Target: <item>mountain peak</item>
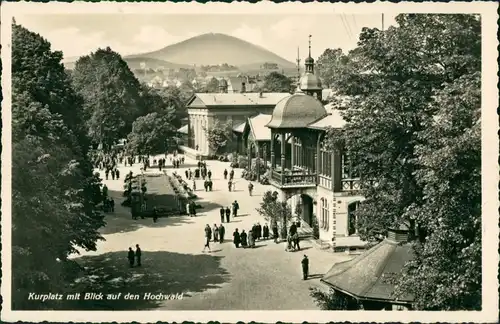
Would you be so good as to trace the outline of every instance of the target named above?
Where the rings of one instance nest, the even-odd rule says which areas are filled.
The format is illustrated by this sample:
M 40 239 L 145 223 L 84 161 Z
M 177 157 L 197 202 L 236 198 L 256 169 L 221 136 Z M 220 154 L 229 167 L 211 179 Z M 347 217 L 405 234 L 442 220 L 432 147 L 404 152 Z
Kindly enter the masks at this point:
M 236 37 L 221 33 L 208 32 L 168 46 L 156 51 L 147 53 L 130 56 L 129 57 L 140 58 L 138 57 L 162 60 L 178 64 L 199 65 L 214 65 L 226 63 L 230 65 L 239 66 L 253 64 L 276 63 L 281 68 L 289 68 L 296 65 L 268 50 Z

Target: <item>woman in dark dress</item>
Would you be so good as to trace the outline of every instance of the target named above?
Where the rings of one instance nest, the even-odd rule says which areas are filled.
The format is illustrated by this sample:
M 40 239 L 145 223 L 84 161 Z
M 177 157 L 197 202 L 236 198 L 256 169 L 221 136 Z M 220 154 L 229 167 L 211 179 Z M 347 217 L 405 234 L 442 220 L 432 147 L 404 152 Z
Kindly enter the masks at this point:
M 246 248 L 247 246 L 247 233 L 245 233 L 245 230 L 242 230 L 242 233 L 240 235 L 241 244 L 243 248 Z
M 238 229 L 235 229 L 234 233 L 233 234 L 233 243 L 234 243 L 236 248 L 240 248 L 239 247 L 241 240 L 240 235 L 238 231 Z

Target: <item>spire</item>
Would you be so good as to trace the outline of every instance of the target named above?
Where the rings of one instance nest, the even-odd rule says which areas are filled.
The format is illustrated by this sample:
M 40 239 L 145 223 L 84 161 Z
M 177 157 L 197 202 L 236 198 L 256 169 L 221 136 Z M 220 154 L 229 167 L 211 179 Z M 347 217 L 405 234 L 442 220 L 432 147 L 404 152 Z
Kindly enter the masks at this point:
M 309 56 L 307 57 L 311 58 L 311 39 L 312 35 L 309 35 Z
M 312 35 L 309 35 L 309 55 L 306 59 L 305 61 L 306 71 L 304 72 L 309 73 L 314 73 L 314 60 L 311 56 L 311 39 Z
M 299 47 L 297 47 L 297 60 L 296 58 L 297 66 L 297 73 L 298 71 L 297 78 L 297 84 L 299 84 L 301 75 L 300 70 L 300 64 L 301 60 L 300 57 Z

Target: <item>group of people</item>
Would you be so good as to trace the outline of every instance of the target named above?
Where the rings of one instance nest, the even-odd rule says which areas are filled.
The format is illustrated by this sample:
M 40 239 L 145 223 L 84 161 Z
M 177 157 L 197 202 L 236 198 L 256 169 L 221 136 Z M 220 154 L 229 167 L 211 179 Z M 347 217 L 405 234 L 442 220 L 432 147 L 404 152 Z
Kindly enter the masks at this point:
M 112 180 L 115 180 L 115 177 L 118 181 L 120 174 L 119 169 L 115 167 L 114 169 L 110 169 L 106 168 L 105 173 L 105 177 L 107 181 L 109 178 L 109 174 L 111 174 Z
M 208 179 L 204 181 L 204 187 L 206 192 L 211 191 L 212 191 L 213 187 L 213 181 L 210 179 Z M 196 183 L 194 179 L 193 182 L 193 190 L 196 190 Z
M 142 252 L 138 244 L 136 244 L 136 249 L 134 253 L 134 251 L 130 246 L 129 248 L 128 255 L 128 259 L 130 267 L 134 267 L 134 263 L 135 264 L 139 267 L 142 265 L 141 262 L 141 258 Z
M 225 207 L 221 207 L 220 209 L 220 213 L 221 223 L 224 223 L 224 215 L 226 219 L 226 223 L 230 223 L 231 210 L 229 207 L 223 208 Z M 237 217 L 237 214 L 239 209 L 239 205 L 237 201 L 235 200 L 232 204 L 232 213 L 233 217 Z
M 257 223 L 252 226 L 251 230 L 249 230 L 248 235 L 243 229 L 241 233 L 236 228 L 233 234 L 233 242 L 236 248 L 239 248 L 240 244 L 244 248 L 255 248 L 255 242 L 262 239 L 267 240 L 269 237 L 269 228 L 266 223 L 263 227 L 259 224 L 261 223 Z
M 187 214 L 191 217 L 196 217 L 196 206 L 195 202 L 191 200 L 191 201 L 188 202 L 186 206 L 186 210 Z
M 289 232 L 287 236 L 287 243 L 285 251 L 287 251 L 287 252 L 300 250 L 300 246 L 299 244 L 300 238 L 298 234 L 297 227 L 296 223 L 294 221 L 293 223 L 290 227 Z
M 214 242 L 222 243 L 224 242 L 225 232 L 225 227 L 221 223 L 218 227 L 215 223 L 212 229 L 208 224 L 206 224 L 205 229 L 205 245 L 203 251 L 203 252 L 208 248 L 209 251 L 211 251 L 210 245 L 210 241 L 213 239 Z

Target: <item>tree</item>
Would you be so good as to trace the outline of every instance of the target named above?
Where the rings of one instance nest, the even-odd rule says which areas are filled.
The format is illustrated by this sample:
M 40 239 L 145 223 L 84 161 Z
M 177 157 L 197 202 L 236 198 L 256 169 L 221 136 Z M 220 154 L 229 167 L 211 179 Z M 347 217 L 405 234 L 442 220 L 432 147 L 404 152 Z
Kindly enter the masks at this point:
M 96 229 L 104 225 L 103 216 L 96 206 L 100 201 L 96 199 L 100 183 L 93 170 L 87 155 L 89 148 L 82 120 L 82 101 L 71 87 L 70 81 L 61 62 L 62 52 L 52 52 L 48 41 L 18 25 L 13 24 L 12 43 L 12 164 L 12 242 L 13 308 L 20 309 L 49 307 L 37 302 L 32 304 L 26 297 L 29 292 L 63 291 L 67 285 L 65 281 L 69 255 L 78 252 L 79 248 L 95 251 L 97 240 L 103 239 Z
M 327 48 L 323 53 L 317 60 L 317 66 L 321 66 L 320 74 L 324 85 L 328 87 L 332 86 L 340 73 L 342 73 L 347 62 L 347 57 L 343 54 L 342 49 L 333 49 Z
M 292 217 L 292 212 L 286 201 L 284 202 L 278 200 L 278 192 L 265 191 L 260 207 L 255 210 L 268 221 L 272 223 L 276 223 L 280 226 L 281 230 L 282 237 L 286 237 L 287 233 L 287 229 L 288 223 Z
M 216 154 L 220 153 L 220 151 L 226 147 L 228 143 L 232 138 L 232 126 L 230 122 L 222 123 L 216 120 L 211 127 L 202 128 L 205 132 L 210 149 Z
M 167 152 L 169 141 L 175 141 L 176 128 L 174 127 L 172 122 L 175 116 L 172 112 L 168 113 L 169 112 L 160 113 L 154 112 L 145 116 L 141 116 L 134 121 L 132 128 L 132 132 L 128 135 L 128 139 L 126 147 L 127 152 L 137 155 L 152 155 Z
M 214 77 L 212 77 L 209 82 L 208 82 L 204 88 L 204 92 L 211 93 L 217 93 L 219 89 L 219 81 Z
M 83 56 L 76 62 L 72 77 L 73 85 L 77 92 L 83 97 L 86 122 L 89 135 L 95 143 L 103 145 L 103 150 L 108 151 L 120 139 L 125 137 L 130 131 L 134 120 L 143 113 L 141 93 L 142 87 L 121 56 L 109 48 L 99 49 L 87 56 Z
M 480 268 L 478 240 L 479 216 L 477 209 L 479 201 L 470 191 L 479 185 L 477 171 L 480 167 L 477 153 L 470 144 L 478 142 L 475 120 L 478 87 L 473 76 L 480 70 L 481 46 L 480 20 L 474 15 L 403 14 L 395 17 L 399 27 L 392 27 L 385 31 L 363 28 L 357 48 L 350 52 L 339 66 L 342 70 L 332 82 L 337 93 L 352 98 L 344 114 L 347 124 L 343 132 L 343 143 L 354 166 L 350 171 L 361 175 L 366 199 L 356 211 L 361 238 L 368 239 L 384 233 L 389 227 L 407 223 L 417 231 L 419 241 L 413 244 L 416 258 L 399 283 L 400 290 L 409 290 L 415 293 L 415 306 L 421 309 L 475 309 L 478 304 L 471 301 L 480 293 L 478 277 L 470 272 Z M 330 141 L 334 141 L 338 141 L 330 130 Z
M 412 292 L 416 297 L 416 307 L 422 309 L 454 310 L 461 309 L 481 310 L 481 261 L 481 131 L 480 122 L 481 100 L 481 76 L 478 72 L 466 75 L 446 85 L 444 89 L 437 91 L 433 102 L 439 109 L 433 122 L 420 134 L 423 144 L 416 148 L 420 158 L 419 169 L 416 174 L 418 183 L 423 187 L 424 198 L 422 204 L 413 206 L 410 213 L 418 224 L 425 224 L 426 236 L 424 243 L 416 245 L 416 259 L 407 266 L 407 272 L 398 290 Z
M 263 90 L 267 92 L 289 92 L 293 90 L 292 80 L 286 76 L 278 72 L 271 72 L 270 74 L 266 75 L 264 79 Z
M 329 293 L 324 292 L 317 288 L 310 288 L 310 296 L 314 299 L 316 304 L 320 307 L 321 310 L 358 310 L 359 308 L 358 302 L 353 298 L 349 296 L 342 293 L 336 291 L 332 291 Z

